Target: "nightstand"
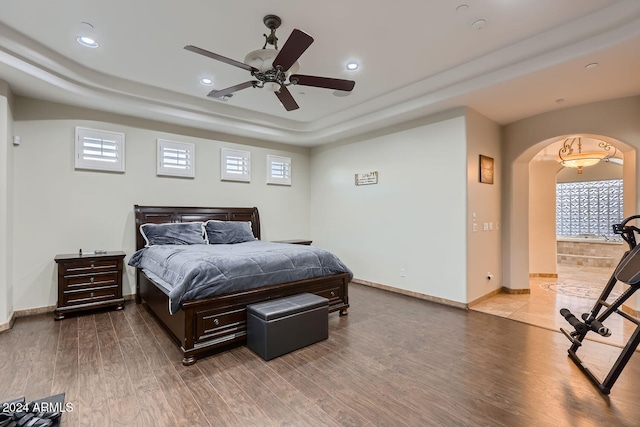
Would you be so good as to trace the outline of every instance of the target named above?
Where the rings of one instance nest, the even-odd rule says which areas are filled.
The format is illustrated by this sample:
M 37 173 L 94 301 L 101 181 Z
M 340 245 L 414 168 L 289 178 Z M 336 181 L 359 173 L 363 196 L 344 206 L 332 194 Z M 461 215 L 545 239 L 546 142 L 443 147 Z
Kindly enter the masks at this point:
M 55 312 L 55 320 L 62 320 L 67 313 L 114 306 L 119 310 L 124 309 L 124 299 L 122 293 L 123 259 L 126 253 L 119 251 L 100 254 L 88 253 L 83 255 L 75 254 L 69 254 L 57 255 L 54 259 L 58 266 L 58 300 Z
M 272 241 L 275 243 L 283 243 L 292 244 L 307 245 L 311 245 L 312 241 L 312 240 L 293 239 L 291 240 L 286 240 Z

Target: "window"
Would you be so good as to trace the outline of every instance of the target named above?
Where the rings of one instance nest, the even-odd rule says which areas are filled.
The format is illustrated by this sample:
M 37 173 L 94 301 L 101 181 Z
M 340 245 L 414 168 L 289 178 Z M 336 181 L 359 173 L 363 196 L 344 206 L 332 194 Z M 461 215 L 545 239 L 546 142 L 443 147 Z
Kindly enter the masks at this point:
M 623 208 L 623 179 L 610 180 L 562 183 L 557 183 L 556 200 L 556 221 L 557 235 L 570 236 L 576 236 L 580 234 L 594 234 L 598 236 L 615 236 L 612 230 L 612 225 L 622 222 Z
M 195 166 L 194 162 L 195 152 L 195 146 L 194 144 L 157 139 L 157 175 L 191 177 L 195 177 Z
M 250 152 L 221 148 L 221 180 L 250 182 L 251 178 L 250 157 Z
M 267 155 L 267 184 L 287 185 L 291 185 L 291 158 L 271 155 Z
M 121 172 L 125 172 L 125 137 L 123 133 L 119 133 L 76 127 L 75 158 L 75 168 Z

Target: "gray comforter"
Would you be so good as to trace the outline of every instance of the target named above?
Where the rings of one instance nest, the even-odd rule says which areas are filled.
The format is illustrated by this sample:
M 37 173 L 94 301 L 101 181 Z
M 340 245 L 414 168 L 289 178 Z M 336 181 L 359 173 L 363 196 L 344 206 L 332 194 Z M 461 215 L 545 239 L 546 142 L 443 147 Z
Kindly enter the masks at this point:
M 128 265 L 141 268 L 152 277 L 162 279 L 163 285 L 167 288 L 170 301 L 170 312 L 175 313 L 179 308 L 181 302 L 220 294 L 334 274 L 351 272 L 335 255 L 319 247 L 290 244 L 281 244 L 256 240 L 256 241 L 232 244 L 200 245 L 163 245 L 147 247 L 135 252 Z

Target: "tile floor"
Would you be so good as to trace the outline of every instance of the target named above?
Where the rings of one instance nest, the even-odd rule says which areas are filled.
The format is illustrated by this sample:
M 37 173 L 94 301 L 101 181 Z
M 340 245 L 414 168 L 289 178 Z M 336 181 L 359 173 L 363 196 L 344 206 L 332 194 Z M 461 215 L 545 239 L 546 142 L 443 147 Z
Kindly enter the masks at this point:
M 534 277 L 530 278 L 530 294 L 511 295 L 507 294 L 499 294 L 474 305 L 469 309 L 519 321 L 559 332 L 560 326 L 571 331 L 571 327 L 559 313 L 561 308 L 567 308 L 579 319 L 581 314 L 590 311 L 596 299 L 604 288 L 612 273 L 613 269 L 605 268 L 558 265 L 558 278 L 552 278 Z M 636 325 L 614 313 L 604 324 L 613 332 L 610 337 L 601 337 L 594 333 L 589 333 L 586 339 L 623 347 L 635 329 Z M 614 288 L 614 292 L 622 292 L 627 285 L 619 284 Z M 608 298 L 609 303 L 615 298 Z M 570 343 L 567 339 L 567 349 Z

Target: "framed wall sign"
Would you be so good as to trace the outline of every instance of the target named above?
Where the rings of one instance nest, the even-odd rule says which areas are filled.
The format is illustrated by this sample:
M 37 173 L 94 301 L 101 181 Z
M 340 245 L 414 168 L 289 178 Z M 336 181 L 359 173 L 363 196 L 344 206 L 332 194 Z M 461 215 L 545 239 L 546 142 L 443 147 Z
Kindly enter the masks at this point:
M 364 173 L 356 173 L 355 176 L 355 184 L 356 186 L 365 185 L 377 184 L 378 182 L 378 174 L 377 170 L 372 172 Z
M 479 180 L 481 183 L 494 184 L 494 159 L 488 156 L 480 155 L 479 158 Z

